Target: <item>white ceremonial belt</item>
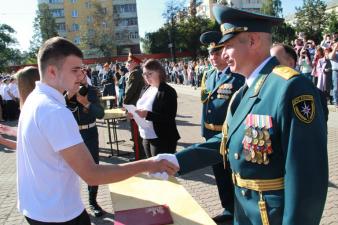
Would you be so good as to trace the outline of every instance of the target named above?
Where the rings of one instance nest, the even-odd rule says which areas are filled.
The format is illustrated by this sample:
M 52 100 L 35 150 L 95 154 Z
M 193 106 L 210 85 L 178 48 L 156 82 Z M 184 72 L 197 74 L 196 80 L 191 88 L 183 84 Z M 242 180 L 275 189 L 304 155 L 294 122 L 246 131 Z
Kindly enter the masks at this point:
M 79 125 L 79 130 L 82 130 L 91 128 L 96 126 L 96 122 L 94 122 L 92 123 L 83 125 Z

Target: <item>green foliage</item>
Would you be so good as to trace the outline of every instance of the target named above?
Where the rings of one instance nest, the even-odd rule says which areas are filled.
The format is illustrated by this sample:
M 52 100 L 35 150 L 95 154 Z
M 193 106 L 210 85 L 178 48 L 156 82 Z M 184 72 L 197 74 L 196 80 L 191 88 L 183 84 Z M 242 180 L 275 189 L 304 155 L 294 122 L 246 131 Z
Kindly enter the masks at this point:
M 317 43 L 319 43 L 319 39 L 322 37 L 322 33 L 324 29 L 326 23 L 327 17 L 326 13 L 325 15 L 326 6 L 325 2 L 321 0 L 303 0 L 303 6 L 301 7 L 296 8 L 296 12 L 295 16 L 296 18 L 296 22 L 295 26 L 297 32 L 304 32 L 305 35 L 307 39 L 311 39 L 315 41 Z
M 115 48 L 116 48 L 114 40 L 115 40 L 113 26 L 112 21 L 113 23 L 112 15 L 108 13 L 108 12 L 100 3 L 96 2 L 92 4 L 94 9 L 91 15 L 93 20 L 87 24 L 87 27 L 81 35 L 82 42 L 81 47 L 84 51 L 85 55 L 92 54 L 92 57 L 112 57 L 114 53 Z M 128 38 L 125 35 L 124 38 Z M 124 34 L 127 35 L 127 33 Z M 118 40 L 123 41 L 124 40 Z
M 200 3 L 200 1 L 190 1 L 190 4 L 188 8 L 183 7 L 182 2 L 170 0 L 172 1 L 167 1 L 167 6 L 166 10 L 163 14 L 163 16 L 168 22 L 156 32 L 146 33 L 145 38 L 141 38 L 142 48 L 145 53 L 151 53 L 170 52 L 169 44 L 172 43 L 176 51 L 188 51 L 192 52 L 194 57 L 202 53 L 206 53 L 206 49 L 202 47 L 199 38 L 202 33 L 211 30 L 219 30 L 219 26 L 213 20 L 196 15 L 196 8 Z
M 284 23 L 278 26 L 272 28 L 272 38 L 273 42 L 283 43 L 287 44 L 291 44 L 291 43 L 296 37 L 296 32 L 294 28 L 290 25 L 284 22 Z
M 261 13 L 268 15 L 280 17 L 282 14 L 281 0 L 264 0 L 261 9 Z
M 330 13 L 328 16 L 327 23 L 325 29 L 325 33 L 330 34 L 331 34 L 338 31 L 338 16 L 334 13 Z
M 42 43 L 49 39 L 53 37 L 58 36 L 57 30 L 57 26 L 48 4 L 44 3 L 42 3 L 38 5 L 38 9 L 36 11 L 36 15 L 33 22 L 33 35 L 31 41 L 30 39 L 30 44 L 29 51 L 23 53 L 23 63 L 26 64 L 35 64 L 37 61 L 36 57 L 39 49 Z
M 17 43 L 16 39 L 12 35 L 16 32 L 13 28 L 8 25 L 4 24 L 0 24 L 0 50 L 1 48 L 0 55 L 0 72 L 5 71 L 6 67 L 10 65 L 20 63 L 21 59 L 21 55 L 19 50 L 15 48 L 14 48 Z

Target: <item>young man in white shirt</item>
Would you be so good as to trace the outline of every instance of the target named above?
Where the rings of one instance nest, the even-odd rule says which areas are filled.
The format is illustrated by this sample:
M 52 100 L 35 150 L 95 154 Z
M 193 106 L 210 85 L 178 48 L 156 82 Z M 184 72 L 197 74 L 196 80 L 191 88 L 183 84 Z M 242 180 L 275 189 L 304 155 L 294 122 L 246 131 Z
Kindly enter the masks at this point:
M 62 37 L 55 37 L 46 41 L 41 47 L 38 54 L 38 64 L 41 81 L 36 83 L 36 87 L 26 100 L 22 110 L 18 126 L 17 147 L 18 210 L 24 214 L 29 224 L 67 224 L 90 225 L 90 220 L 81 200 L 80 193 L 79 176 L 90 185 L 96 185 L 117 182 L 143 172 L 161 172 L 165 171 L 172 175 L 178 171 L 177 167 L 165 160 L 157 161 L 152 158 L 135 162 L 117 165 L 99 165 L 95 163 L 81 137 L 78 126 L 72 114 L 66 107 L 65 99 L 62 94 L 65 90 L 78 90 L 81 80 L 85 78 L 82 69 L 82 52 L 72 43 Z

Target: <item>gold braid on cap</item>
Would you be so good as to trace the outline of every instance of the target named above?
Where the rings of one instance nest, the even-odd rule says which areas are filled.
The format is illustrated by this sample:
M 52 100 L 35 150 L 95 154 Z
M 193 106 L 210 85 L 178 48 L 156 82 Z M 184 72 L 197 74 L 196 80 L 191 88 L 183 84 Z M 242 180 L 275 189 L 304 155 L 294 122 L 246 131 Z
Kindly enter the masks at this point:
M 220 28 L 223 36 L 224 35 L 231 33 L 234 33 L 243 32 L 248 30 L 248 27 L 234 27 L 229 29 L 225 29 L 223 25 L 225 24 L 221 24 Z
M 222 47 L 225 45 L 223 44 L 217 45 L 215 44 L 217 43 L 214 42 L 210 43 L 210 44 L 208 48 L 208 50 L 217 48 Z

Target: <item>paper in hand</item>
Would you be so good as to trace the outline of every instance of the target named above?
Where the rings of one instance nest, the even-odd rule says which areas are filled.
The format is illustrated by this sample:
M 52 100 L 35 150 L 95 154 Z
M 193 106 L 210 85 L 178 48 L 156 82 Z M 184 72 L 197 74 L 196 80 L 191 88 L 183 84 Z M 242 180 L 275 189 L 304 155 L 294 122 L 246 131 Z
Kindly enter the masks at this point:
M 133 116 L 133 118 L 139 127 L 140 125 L 143 128 L 145 128 L 149 127 L 149 123 L 147 123 L 147 121 L 143 118 L 140 117 L 136 112 L 137 108 L 133 105 L 124 105 L 124 106 L 128 112 L 132 114 Z

